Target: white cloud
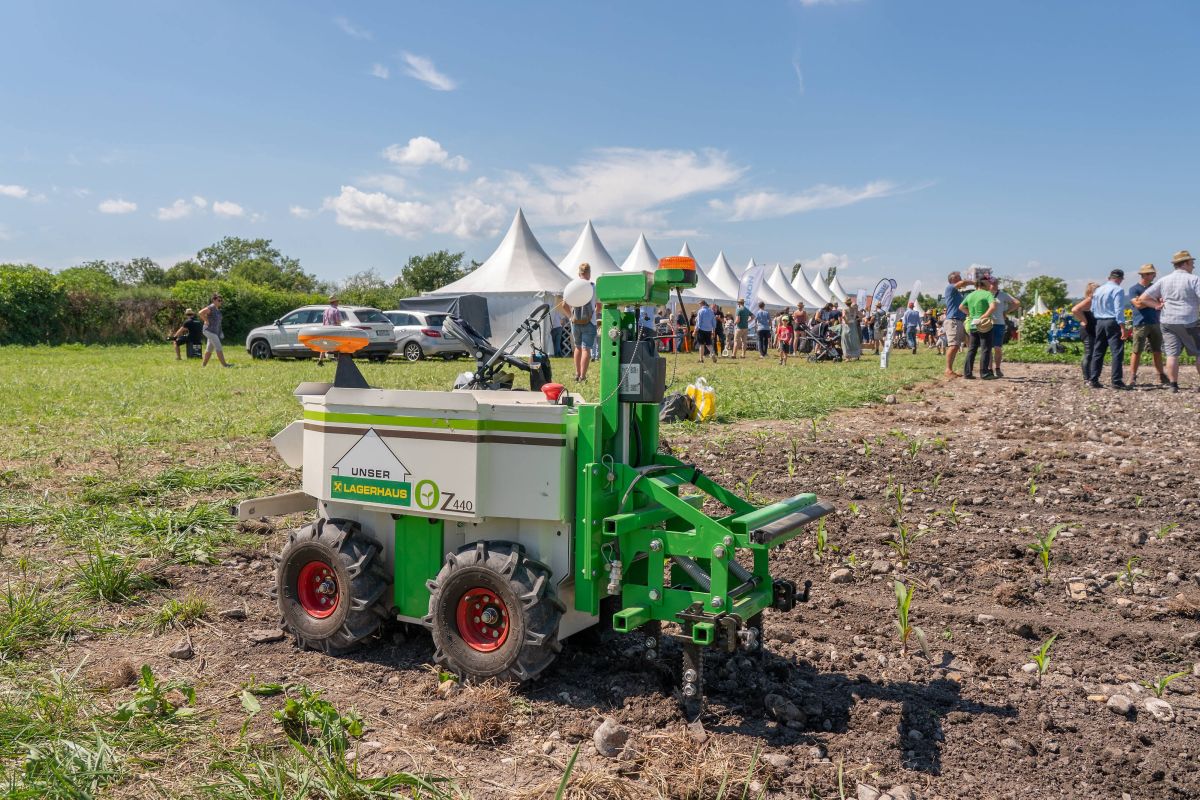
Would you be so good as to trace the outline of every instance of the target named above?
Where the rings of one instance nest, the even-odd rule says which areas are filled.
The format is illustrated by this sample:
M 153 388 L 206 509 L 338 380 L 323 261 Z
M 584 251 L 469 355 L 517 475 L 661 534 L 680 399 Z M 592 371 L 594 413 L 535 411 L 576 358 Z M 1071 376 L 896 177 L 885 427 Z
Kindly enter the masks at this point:
M 454 200 L 449 217 L 445 219 L 439 228 L 440 232 L 447 232 L 461 238 L 472 238 L 495 231 L 508 220 L 508 214 L 504 206 L 488 203 L 477 197 L 463 194 Z
M 799 93 L 804 95 L 805 89 L 804 76 L 798 58 L 794 58 L 792 64 L 797 80 Z
M 347 35 L 357 39 L 368 40 L 373 39 L 373 34 L 368 30 L 355 25 L 346 18 L 339 16 L 334 19 L 334 23 Z
M 198 208 L 203 209 L 207 207 L 208 201 L 203 197 L 198 195 L 192 196 L 192 203 Z
M 110 198 L 103 201 L 98 205 L 98 209 L 101 213 L 118 215 L 131 213 L 137 210 L 137 203 L 117 198 Z
M 810 280 L 817 274 L 826 274 L 829 268 L 834 267 L 838 268 L 838 274 L 842 274 L 844 270 L 850 266 L 850 257 L 846 254 L 837 254 L 826 252 L 817 257 L 806 259 L 801 261 Z
M 323 208 L 334 211 L 338 225 L 357 230 L 380 230 L 393 235 L 412 238 L 422 235 L 435 227 L 436 216 L 433 208 L 423 203 L 397 200 L 381 192 L 366 193 L 352 186 L 342 186 L 338 196 L 324 200 Z
M 402 177 L 389 173 L 375 173 L 366 175 L 360 178 L 358 183 L 369 188 L 377 188 L 394 195 L 405 193 L 408 189 L 408 184 Z
M 158 208 L 156 215 L 157 219 L 163 221 L 172 221 L 182 219 L 189 216 L 198 209 L 203 209 L 204 205 L 195 201 L 203 201 L 203 198 L 196 197 L 190 202 L 182 198 L 175 200 L 171 206 Z
M 402 51 L 401 56 L 406 65 L 405 73 L 434 89 L 440 91 L 452 91 L 457 87 L 457 83 L 450 77 L 438 71 L 432 61 L 426 57 Z
M 245 215 L 245 211 L 243 207 L 236 202 L 228 201 L 214 201 L 212 205 L 212 210 L 215 215 L 226 218 L 241 217 Z
M 74 188 L 70 191 L 74 196 L 80 198 L 84 198 L 90 195 L 92 193 L 88 188 Z
M 784 193 L 768 190 L 737 195 L 731 203 L 717 200 L 710 201 L 710 206 L 717 210 L 729 212 L 729 218 L 732 222 L 780 217 L 817 210 L 843 207 L 867 200 L 885 197 L 897 192 L 899 187 L 888 181 L 874 181 L 858 188 L 832 186 L 821 184 L 799 193 Z
M 297 205 L 293 205 L 289 207 L 289 213 L 293 216 L 300 219 L 308 219 L 315 215 L 312 209 Z
M 451 157 L 438 141 L 425 136 L 411 138 L 406 145 L 393 144 L 384 149 L 384 157 L 393 163 L 405 166 L 422 166 L 428 164 L 438 164 L 449 170 L 464 171 L 469 168 L 469 162 L 461 156 Z
M 19 185 L 10 185 L 0 184 L 0 196 L 4 196 L 18 199 L 22 199 L 28 196 L 29 192 L 27 187 Z
M 385 65 L 378 63 L 374 63 L 369 73 L 374 77 L 386 80 L 390 77 L 390 70 Z

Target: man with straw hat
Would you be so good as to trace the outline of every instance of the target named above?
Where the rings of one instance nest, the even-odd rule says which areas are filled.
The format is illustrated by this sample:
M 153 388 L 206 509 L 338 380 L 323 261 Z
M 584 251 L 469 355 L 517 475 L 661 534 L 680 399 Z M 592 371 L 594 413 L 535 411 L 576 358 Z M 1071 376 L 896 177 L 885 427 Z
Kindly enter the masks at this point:
M 1194 257 L 1186 250 L 1181 250 L 1172 257 L 1174 272 L 1157 280 L 1140 295 L 1143 308 L 1149 307 L 1161 311 L 1160 324 L 1163 336 L 1163 346 L 1166 356 L 1165 370 L 1173 393 L 1178 391 L 1179 355 L 1185 350 L 1194 357 L 1200 356 L 1200 276 L 1193 275 Z M 1200 376 L 1200 358 L 1195 365 Z
M 1139 282 L 1130 287 L 1128 294 L 1133 307 L 1132 316 L 1133 327 L 1130 386 L 1135 385 L 1141 354 L 1149 349 L 1161 384 L 1168 385 L 1169 381 L 1163 370 L 1162 346 L 1163 338 L 1159 320 L 1159 310 L 1142 303 L 1140 297 L 1153 283 L 1156 277 L 1156 268 L 1151 264 L 1145 264 L 1138 270 Z

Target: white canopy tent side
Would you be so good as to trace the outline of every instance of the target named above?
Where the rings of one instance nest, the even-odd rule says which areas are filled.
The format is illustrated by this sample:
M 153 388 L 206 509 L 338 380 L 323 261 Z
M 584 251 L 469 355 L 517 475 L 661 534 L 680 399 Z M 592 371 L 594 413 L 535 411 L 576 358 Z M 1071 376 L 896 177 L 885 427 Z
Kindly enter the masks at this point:
M 803 268 L 801 265 L 791 283 L 792 286 L 803 299 L 806 307 L 812 309 L 821 309 L 825 304 L 813 288 L 804 272 Z
M 793 309 L 804 302 L 800 295 L 792 288 L 783 272 L 780 264 L 776 263 L 769 273 L 766 283 L 781 299 L 788 301 L 789 306 Z
M 823 301 L 822 306 L 826 303 L 837 303 L 836 299 L 830 291 L 822 275 L 818 272 L 812 283 L 812 287 L 816 293 Z
M 601 241 L 593 226 L 592 221 L 588 220 L 572 248 L 557 264 L 570 281 L 578 276 L 578 268 L 581 263 L 588 263 L 591 268 L 591 276 L 593 280 L 604 274 L 621 272 L 619 268 Z
M 707 272 L 707 277 L 730 298 L 737 299 L 740 291 L 740 277 L 733 269 L 726 258 L 722 250 Z
M 631 252 L 619 268 L 621 271 L 628 272 L 648 271 L 653 272 L 658 268 L 658 258 L 651 249 L 644 234 L 640 234 Z
M 714 284 L 699 266 L 697 261 L 696 275 L 697 279 L 697 286 L 682 291 L 685 301 L 694 301 L 705 300 L 728 306 L 737 302 L 715 284 Z M 687 243 L 685 242 L 679 254 L 696 260 Z
M 545 252 L 528 226 L 523 213 L 519 208 L 507 233 L 491 256 L 476 269 L 463 278 L 428 294 L 437 295 L 474 294 L 487 298 L 493 345 L 499 346 L 538 305 L 546 303 L 552 307 L 552 315 L 542 327 L 543 340 L 538 345 L 550 350 L 550 334 L 553 308 L 569 280 Z
M 828 285 L 828 289 L 839 301 L 843 303 L 849 295 L 843 288 L 840 283 L 836 274 Z

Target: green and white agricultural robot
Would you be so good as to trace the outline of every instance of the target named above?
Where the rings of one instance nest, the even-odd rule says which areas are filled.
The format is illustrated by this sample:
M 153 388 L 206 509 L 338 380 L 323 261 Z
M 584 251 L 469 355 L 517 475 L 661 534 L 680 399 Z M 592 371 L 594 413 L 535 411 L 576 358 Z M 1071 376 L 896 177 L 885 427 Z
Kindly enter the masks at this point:
M 303 469 L 303 491 L 243 502 L 236 510 L 242 519 L 317 509 L 317 521 L 291 532 L 277 562 L 276 591 L 284 626 L 301 646 L 339 654 L 375 634 L 385 620 L 399 620 L 429 629 L 440 665 L 466 678 L 527 681 L 547 669 L 570 636 L 606 620 L 617 633 L 642 633 L 648 657 L 656 657 L 662 635 L 670 635 L 683 645 L 682 697 L 693 702 L 701 696 L 703 653 L 708 648 L 758 650 L 764 609 L 789 610 L 809 592 L 770 575 L 769 552 L 833 509 L 808 493 L 760 508 L 718 484 L 697 467 L 659 451 L 659 412 L 666 386 L 666 363 L 653 342 L 641 340 L 636 307 L 667 302 L 672 290 L 695 285 L 695 262 L 666 258 L 657 271 L 604 275 L 595 284 L 595 297 L 603 306 L 599 343 L 600 403 L 586 403 L 552 383 L 538 391 L 497 391 L 497 369 L 507 364 L 529 370 L 529 363 L 471 336 L 479 367 L 465 389 L 441 392 L 369 388 L 348 357 L 340 357 L 335 383 L 304 383 L 295 390 L 304 415 L 272 439 L 286 463 Z M 357 330 L 309 329 L 308 344 L 326 350 L 353 350 Z M 523 327 L 530 339 L 545 307 Z M 705 512 L 709 500 L 725 508 L 721 516 Z

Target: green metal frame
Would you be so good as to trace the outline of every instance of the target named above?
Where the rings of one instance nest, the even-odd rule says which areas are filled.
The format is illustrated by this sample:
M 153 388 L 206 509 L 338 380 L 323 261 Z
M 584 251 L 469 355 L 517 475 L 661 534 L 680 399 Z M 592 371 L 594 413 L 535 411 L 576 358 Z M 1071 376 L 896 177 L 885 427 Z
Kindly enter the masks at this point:
M 597 280 L 597 299 L 603 304 L 599 337 L 600 403 L 579 405 L 576 437 L 576 496 L 575 605 L 578 610 L 598 615 L 601 600 L 607 593 L 612 562 L 619 562 L 621 570 L 620 610 L 613 617 L 613 629 L 627 633 L 653 621 L 680 622 L 680 613 L 698 603 L 710 614 L 730 613 L 746 621 L 773 605 L 774 583 L 769 572 L 769 549 L 782 540 L 765 545 L 751 542 L 751 531 L 816 502 L 816 495 L 804 494 L 764 507 L 754 505 L 707 477 L 698 468 L 658 452 L 658 404 L 630 403 L 630 438 L 638 442 L 623 459 L 618 451 L 620 344 L 636 335 L 636 316 L 621 307 L 667 302 L 672 288 L 695 285 L 695 276 L 684 270 L 660 269 L 651 276 L 647 273 L 604 275 Z M 738 550 L 751 553 L 753 587 L 734 594 L 743 581 L 730 570 Z M 715 624 L 697 621 L 683 627 L 696 645 L 711 645 L 716 640 Z M 673 559 L 691 558 L 707 578 L 707 589 L 688 574 Z M 701 510 L 707 496 L 729 509 L 730 514 L 715 519 Z M 700 493 L 681 494 L 688 485 Z

